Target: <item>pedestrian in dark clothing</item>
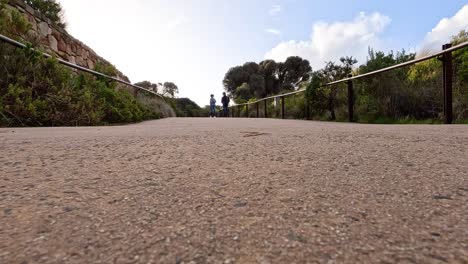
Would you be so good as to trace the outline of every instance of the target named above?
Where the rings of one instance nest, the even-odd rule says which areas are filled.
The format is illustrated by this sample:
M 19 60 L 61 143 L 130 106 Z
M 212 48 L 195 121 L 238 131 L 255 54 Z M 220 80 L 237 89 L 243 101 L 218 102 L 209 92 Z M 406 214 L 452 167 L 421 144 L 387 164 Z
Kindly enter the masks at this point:
M 229 117 L 229 108 L 230 98 L 225 94 L 227 93 L 223 92 L 223 96 L 221 101 L 223 106 L 223 113 L 224 117 Z

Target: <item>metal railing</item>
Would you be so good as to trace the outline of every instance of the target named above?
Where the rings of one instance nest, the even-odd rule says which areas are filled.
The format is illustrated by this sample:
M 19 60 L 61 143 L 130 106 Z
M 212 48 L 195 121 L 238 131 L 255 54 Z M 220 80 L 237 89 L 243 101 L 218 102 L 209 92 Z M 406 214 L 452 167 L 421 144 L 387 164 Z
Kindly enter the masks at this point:
M 127 85 L 136 89 L 135 91 L 141 90 L 164 99 L 163 96 L 155 92 L 142 87 L 130 83 L 124 80 L 111 76 L 83 67 L 76 64 L 71 63 L 60 58 L 56 58 L 59 64 L 61 64 L 77 70 L 91 74 L 95 76 L 103 77 L 107 79 L 121 83 Z M 23 49 L 28 49 L 29 47 L 22 43 L 12 39 L 0 34 L 0 40 L 15 47 Z M 51 55 L 43 52 L 37 51 L 47 58 L 54 57 Z
M 452 52 L 468 46 L 468 41 L 454 46 L 451 44 L 444 44 L 441 51 L 433 54 L 385 68 L 371 72 L 355 76 L 350 76 L 346 78 L 321 85 L 319 88 L 343 83 L 347 83 L 348 89 L 348 118 L 349 122 L 355 122 L 354 109 L 355 97 L 353 84 L 353 80 L 356 80 L 401 68 L 438 57 L 443 63 L 443 83 L 444 105 L 444 122 L 450 125 L 453 121 L 453 104 L 452 99 L 453 71 Z M 266 97 L 255 101 L 242 104 L 238 104 L 231 107 L 230 111 L 232 116 L 235 117 L 237 111 L 237 116 L 241 118 L 241 107 L 245 107 L 246 116 L 249 117 L 249 106 L 254 105 L 256 106 L 256 117 L 259 118 L 259 104 L 264 101 L 264 118 L 268 117 L 267 108 L 267 100 L 279 98 L 281 99 L 281 118 L 285 119 L 285 97 L 305 92 L 307 89 L 302 89 L 295 91 Z

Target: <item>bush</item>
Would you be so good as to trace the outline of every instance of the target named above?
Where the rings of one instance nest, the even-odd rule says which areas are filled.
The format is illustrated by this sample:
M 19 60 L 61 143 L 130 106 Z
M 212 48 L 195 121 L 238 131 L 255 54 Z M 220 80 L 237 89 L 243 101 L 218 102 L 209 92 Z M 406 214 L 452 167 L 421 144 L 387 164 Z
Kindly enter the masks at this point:
M 88 74 L 77 74 L 69 69 L 62 66 L 53 58 L 46 59 L 31 49 L 21 50 L 10 48 L 1 43 L 0 48 L 0 56 L 4 57 L 0 70 L 0 75 L 5 77 L 0 80 L 0 126 L 48 126 L 93 125 L 134 122 L 159 117 L 156 113 L 138 103 L 134 97 L 127 92 L 115 90 L 116 84 L 103 79 L 95 78 Z
M 55 0 L 23 0 L 25 3 L 29 5 L 48 18 L 54 23 L 60 27 L 62 28 L 66 28 L 66 24 L 64 20 L 63 11 L 62 6 Z

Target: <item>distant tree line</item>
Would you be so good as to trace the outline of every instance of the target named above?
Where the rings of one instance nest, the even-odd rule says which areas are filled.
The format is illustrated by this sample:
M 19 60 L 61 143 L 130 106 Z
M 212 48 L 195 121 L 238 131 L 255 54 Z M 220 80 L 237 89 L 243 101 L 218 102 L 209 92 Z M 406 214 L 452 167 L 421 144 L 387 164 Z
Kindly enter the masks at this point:
M 179 93 L 179 89 L 177 85 L 172 82 L 156 83 L 152 83 L 148 81 L 141 81 L 143 82 L 138 82 L 133 85 L 136 85 L 142 87 L 149 90 L 167 97 L 175 97 L 175 95 Z
M 165 97 L 166 102 L 173 108 L 178 118 L 179 117 L 204 117 L 208 116 L 209 110 L 205 108 L 202 108 L 194 102 L 188 98 L 175 98 L 175 95 L 179 93 L 178 86 L 172 82 L 157 83 L 153 83 L 149 81 L 136 82 L 135 85 L 142 87 L 149 90 L 160 94 Z

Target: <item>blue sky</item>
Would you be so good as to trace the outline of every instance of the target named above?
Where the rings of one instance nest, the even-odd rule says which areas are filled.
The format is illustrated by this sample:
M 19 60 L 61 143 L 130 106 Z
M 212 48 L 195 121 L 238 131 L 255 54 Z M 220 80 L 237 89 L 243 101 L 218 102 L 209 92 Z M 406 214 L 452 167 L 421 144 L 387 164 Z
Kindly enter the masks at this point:
M 452 0 L 413 1 L 329 0 L 325 1 L 287 0 L 139 0 L 130 1 L 122 0 L 59 0 L 64 7 L 70 33 L 91 47 L 100 55 L 112 62 L 134 82 L 145 80 L 156 82 L 174 81 L 180 88 L 180 97 L 189 97 L 201 105 L 208 104 L 209 94 L 213 93 L 220 97 L 223 90 L 222 81 L 225 72 L 231 67 L 242 64 L 247 61 L 260 61 L 266 58 L 284 60 L 287 56 L 298 55 L 309 59 L 315 71 L 322 66 L 324 61 L 335 60 L 344 55 L 354 56 L 364 63 L 368 45 L 384 51 L 405 49 L 412 51 L 423 49 L 437 50 L 448 37 L 461 29 L 468 29 L 468 6 L 466 1 Z M 438 24 L 446 17 L 446 22 Z

